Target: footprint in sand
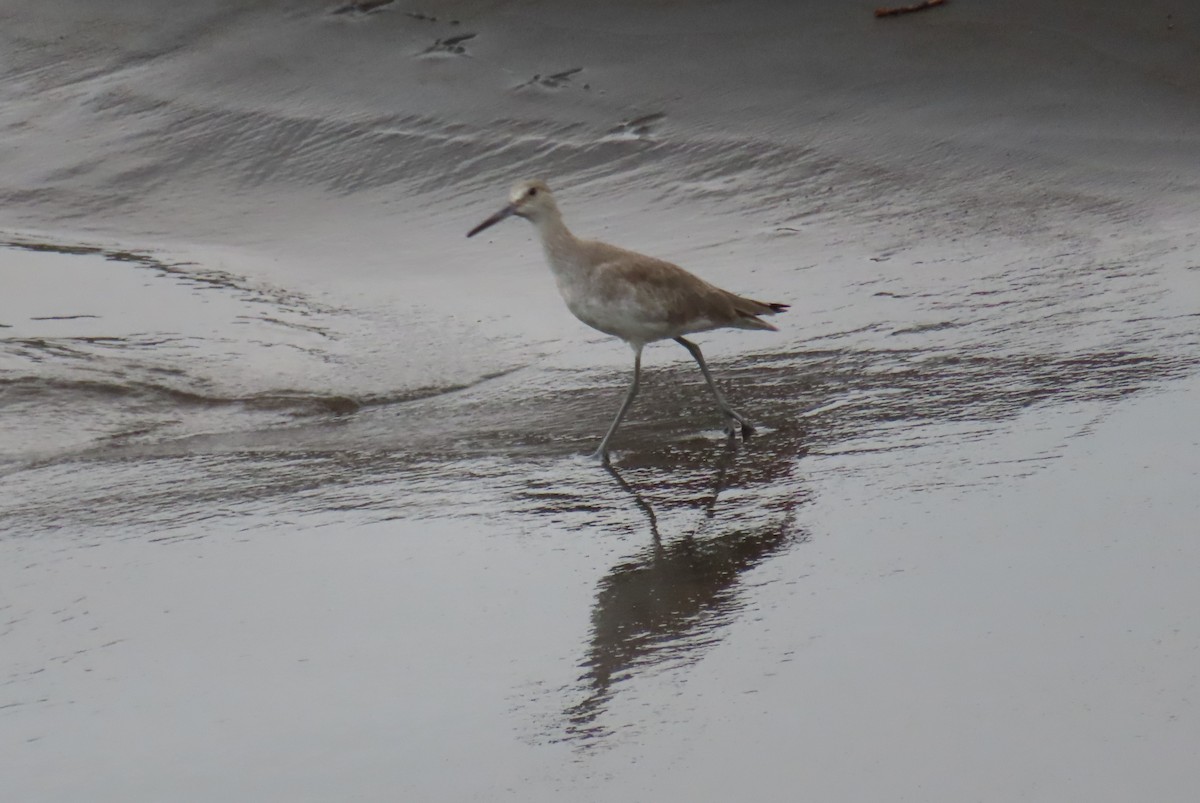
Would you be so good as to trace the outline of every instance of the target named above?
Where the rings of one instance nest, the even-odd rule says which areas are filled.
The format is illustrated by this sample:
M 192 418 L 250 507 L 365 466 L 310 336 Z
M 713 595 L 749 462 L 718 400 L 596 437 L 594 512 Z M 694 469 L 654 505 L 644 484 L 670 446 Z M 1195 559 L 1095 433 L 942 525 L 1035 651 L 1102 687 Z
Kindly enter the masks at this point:
M 608 131 L 608 135 L 621 138 L 638 139 L 647 139 L 657 132 L 659 123 L 665 118 L 665 113 L 651 113 L 623 122 Z
M 472 33 L 466 33 L 443 39 L 439 39 L 419 54 L 423 56 L 440 55 L 468 56 L 469 55 L 463 43 L 475 38 L 478 34 Z
M 434 23 L 438 22 L 439 18 L 435 16 L 419 12 L 406 11 L 404 14 L 409 17 L 415 20 Z M 459 25 L 460 21 L 456 19 L 448 20 L 448 25 Z
M 530 87 L 538 87 L 552 89 L 560 89 L 571 83 L 572 77 L 583 71 L 583 67 L 575 67 L 556 73 L 548 75 L 535 74 L 530 80 L 516 87 L 518 90 Z M 585 84 L 583 89 L 590 89 L 589 85 Z

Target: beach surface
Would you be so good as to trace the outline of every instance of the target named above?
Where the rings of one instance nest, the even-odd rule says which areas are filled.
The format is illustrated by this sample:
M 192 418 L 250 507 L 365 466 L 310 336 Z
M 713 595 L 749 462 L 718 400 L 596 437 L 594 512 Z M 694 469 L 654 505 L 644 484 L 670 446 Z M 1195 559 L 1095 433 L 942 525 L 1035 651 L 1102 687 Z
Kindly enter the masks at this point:
M 14 0 L 0 14 L 0 798 L 25 801 L 468 800 L 1190 801 L 1200 783 L 1200 624 L 1200 157 L 1200 13 L 1180 3 L 968 3 L 880 19 L 860 3 L 237 2 Z M 468 241 L 464 233 L 502 205 L 514 180 L 546 179 L 574 232 L 668 259 L 733 292 L 792 305 L 776 332 L 715 332 L 697 338 L 732 403 L 760 427 L 754 439 L 730 442 L 689 354 L 671 342 L 646 348 L 642 392 L 615 441 L 612 468 L 588 459 L 625 393 L 630 349 L 582 325 L 563 308 L 531 227 L 515 219 Z

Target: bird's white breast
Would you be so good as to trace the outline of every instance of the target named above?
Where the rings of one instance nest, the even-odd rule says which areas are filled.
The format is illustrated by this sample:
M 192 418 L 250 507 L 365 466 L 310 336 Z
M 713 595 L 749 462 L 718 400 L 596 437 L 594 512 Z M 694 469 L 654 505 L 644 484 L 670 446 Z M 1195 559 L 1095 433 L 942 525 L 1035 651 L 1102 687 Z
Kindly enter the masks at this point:
M 610 292 L 598 292 L 592 281 L 577 275 L 557 274 L 557 285 L 567 307 L 580 321 L 597 330 L 633 343 L 646 343 L 680 335 L 675 328 L 668 324 L 662 312 L 632 291 L 612 293 L 610 288 L 605 288 Z

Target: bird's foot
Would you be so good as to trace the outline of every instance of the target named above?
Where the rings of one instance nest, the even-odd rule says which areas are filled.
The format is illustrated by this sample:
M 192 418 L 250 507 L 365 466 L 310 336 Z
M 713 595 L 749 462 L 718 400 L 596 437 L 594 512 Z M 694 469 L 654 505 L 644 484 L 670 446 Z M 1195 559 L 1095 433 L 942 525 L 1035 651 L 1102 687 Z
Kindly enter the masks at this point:
M 726 435 L 732 437 L 740 430 L 743 440 L 748 440 L 755 434 L 756 430 L 751 424 L 739 418 L 729 417 L 726 421 L 726 425 L 724 429 Z
M 606 448 L 601 447 L 590 454 L 590 459 L 594 460 L 605 466 L 610 465 L 610 459 L 609 454 Z

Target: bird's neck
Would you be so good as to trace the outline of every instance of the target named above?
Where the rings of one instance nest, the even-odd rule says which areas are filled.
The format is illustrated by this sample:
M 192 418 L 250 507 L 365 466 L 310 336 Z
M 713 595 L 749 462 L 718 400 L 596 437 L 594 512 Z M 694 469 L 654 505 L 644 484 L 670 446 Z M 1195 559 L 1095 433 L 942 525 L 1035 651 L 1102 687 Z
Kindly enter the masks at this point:
M 566 226 L 557 209 L 553 209 L 533 221 L 538 230 L 547 260 L 555 274 L 578 271 L 582 266 L 578 258 L 579 250 L 579 242 Z

